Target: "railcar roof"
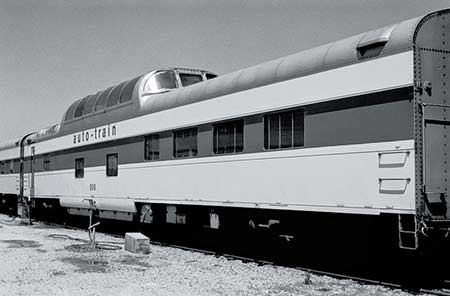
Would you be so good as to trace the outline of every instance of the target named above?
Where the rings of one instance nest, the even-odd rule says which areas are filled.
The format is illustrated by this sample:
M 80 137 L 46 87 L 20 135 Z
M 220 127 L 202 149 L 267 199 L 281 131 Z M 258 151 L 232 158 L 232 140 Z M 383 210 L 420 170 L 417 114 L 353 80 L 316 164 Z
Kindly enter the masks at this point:
M 141 114 L 148 114 L 221 96 L 304 76 L 372 59 L 407 51 L 412 49 L 415 29 L 423 17 L 419 17 L 364 33 L 293 54 L 215 78 L 211 80 L 167 93 L 159 95 L 142 103 L 139 110 Z
M 75 102 L 67 111 L 61 126 L 61 132 L 65 134 L 126 119 L 137 116 L 152 113 L 217 97 L 311 74 L 363 61 L 368 59 L 381 57 L 412 49 L 414 32 L 417 25 L 423 17 L 418 17 L 400 23 L 364 33 L 280 58 L 193 85 L 160 94 L 156 94 L 143 100 L 138 97 L 136 87 L 128 106 L 120 109 L 113 109 L 95 113 L 95 116 L 80 117 L 79 120 L 74 120 L 66 114 L 71 113 L 83 102 L 88 106 L 93 95 Z M 376 51 L 379 44 L 383 45 L 380 51 Z M 105 92 L 113 92 L 112 87 Z M 135 86 L 139 81 L 135 80 Z
M 57 134 L 62 135 L 131 118 L 197 102 L 278 82 L 308 75 L 364 61 L 411 50 L 413 46 L 414 34 L 420 22 L 427 16 L 445 11 L 438 11 L 432 13 L 347 38 L 280 58 L 196 84 L 161 94 L 156 94 L 144 99 L 139 97 L 139 93 L 137 87 L 142 75 L 98 93 L 86 97 L 73 103 L 66 111 Z M 127 104 L 119 104 L 121 108 L 103 108 L 102 97 L 113 93 L 117 88 L 128 89 L 127 98 L 118 97 L 118 101 Z M 67 113 L 74 114 L 78 112 L 82 114 L 77 119 Z M 46 137 L 32 139 L 37 141 L 58 135 L 54 134 Z M 95 108 L 100 100 L 100 109 Z
M 0 151 L 5 150 L 6 150 L 17 147 L 20 140 L 21 139 L 16 139 L 18 140 L 13 140 L 7 141 L 0 143 Z

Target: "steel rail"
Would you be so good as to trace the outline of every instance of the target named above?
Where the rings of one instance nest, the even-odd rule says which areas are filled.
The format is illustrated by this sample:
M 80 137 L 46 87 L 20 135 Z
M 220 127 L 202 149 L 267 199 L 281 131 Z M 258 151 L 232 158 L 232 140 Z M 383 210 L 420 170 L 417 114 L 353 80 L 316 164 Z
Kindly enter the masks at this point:
M 312 274 L 332 277 L 338 279 L 343 279 L 352 280 L 361 283 L 373 285 L 379 285 L 393 289 L 399 289 L 414 293 L 424 293 L 432 295 L 445 296 L 450 296 L 450 290 L 444 289 L 439 290 L 437 289 L 426 289 L 422 288 L 413 291 L 407 287 L 398 284 L 359 277 L 351 276 L 343 274 L 313 269 L 297 266 L 291 267 L 286 265 L 285 267 L 291 268 Z M 167 247 L 171 247 L 187 251 L 195 252 L 235 260 L 240 260 L 244 262 L 251 262 L 260 265 L 267 265 L 280 266 L 273 262 L 247 257 L 213 251 L 190 247 L 158 241 L 151 241 L 151 244 Z M 84 228 L 51 222 L 43 221 L 39 221 L 51 226 L 56 226 L 67 229 L 87 231 Z M 113 237 L 123 239 L 123 235 L 119 235 L 107 232 L 101 232 L 99 233 L 107 234 Z M 442 282 L 450 283 L 450 281 L 444 281 Z
M 160 241 L 156 241 L 152 240 L 151 243 L 152 244 L 165 247 L 171 247 L 187 251 L 195 252 L 218 257 L 223 257 L 229 259 L 236 260 L 240 260 L 244 262 L 250 262 L 255 263 L 259 265 L 266 265 L 279 266 L 273 262 L 247 257 L 207 250 L 180 245 L 168 243 Z M 374 280 L 342 274 L 307 268 L 302 267 L 298 266 L 297 266 L 287 268 L 291 268 L 312 274 L 323 276 L 327 276 L 339 279 L 344 279 L 356 281 L 362 283 L 374 285 L 380 285 L 394 289 L 400 289 L 405 290 L 405 288 L 398 284 Z M 87 230 L 82 228 L 67 225 L 57 224 L 59 223 L 43 222 L 49 225 L 62 227 L 73 230 Z M 123 238 L 123 236 L 110 233 L 106 232 L 99 232 L 102 233 L 107 234 L 117 238 Z
M 424 293 L 433 295 L 444 296 L 448 296 L 450 295 L 450 291 L 440 290 L 442 291 L 437 290 L 421 289 L 420 288 L 420 293 Z

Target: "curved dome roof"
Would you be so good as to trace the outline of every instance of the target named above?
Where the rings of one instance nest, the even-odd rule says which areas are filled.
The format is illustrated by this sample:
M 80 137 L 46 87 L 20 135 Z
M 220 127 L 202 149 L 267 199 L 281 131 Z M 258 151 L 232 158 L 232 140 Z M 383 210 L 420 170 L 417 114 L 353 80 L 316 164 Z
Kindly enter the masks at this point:
M 98 112 L 104 112 L 108 108 L 110 108 L 130 102 L 132 98 L 134 87 L 142 76 L 142 75 L 139 76 L 106 89 L 85 97 L 74 102 L 66 111 L 63 117 L 63 122 L 65 122 Z
M 107 112 L 120 106 L 128 106 L 132 102 L 135 89 L 142 79 L 161 72 L 168 71 L 173 71 L 179 73 L 194 73 L 200 75 L 205 79 L 211 79 L 207 76 L 203 77 L 203 75 L 211 75 L 211 77 L 216 77 L 216 75 L 208 71 L 182 68 L 166 68 L 152 71 L 144 74 L 110 87 L 106 89 L 82 98 L 71 104 L 64 114 L 62 121 L 62 126 L 77 121 L 93 114 L 101 114 Z M 175 88 L 183 87 L 181 82 L 176 84 Z M 165 89 L 161 92 L 167 91 L 172 89 Z

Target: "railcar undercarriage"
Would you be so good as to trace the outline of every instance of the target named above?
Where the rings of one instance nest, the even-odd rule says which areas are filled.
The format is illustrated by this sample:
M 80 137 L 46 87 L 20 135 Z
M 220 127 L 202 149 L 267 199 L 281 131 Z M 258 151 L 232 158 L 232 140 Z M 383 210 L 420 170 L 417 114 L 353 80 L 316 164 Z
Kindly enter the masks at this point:
M 123 214 L 132 218 L 119 220 L 111 219 L 116 213 L 111 212 L 109 218 L 101 217 L 99 209 L 92 209 L 93 219 L 91 223 L 102 222 L 96 227 L 98 231 L 120 234 L 130 231 L 140 231 L 147 235 L 154 241 L 172 245 L 176 245 L 270 262 L 281 265 L 310 269 L 384 282 L 398 283 L 410 287 L 422 285 L 430 286 L 450 276 L 436 270 L 436 266 L 448 259 L 446 249 L 449 245 L 448 233 L 443 231 L 442 222 L 438 226 L 423 228 L 418 235 L 422 247 L 416 250 L 400 247 L 399 216 L 390 214 L 374 215 L 357 215 L 285 211 L 271 211 L 250 209 L 164 205 L 165 204 L 139 204 L 139 212 Z M 88 228 L 90 211 L 80 215 L 70 215 L 68 209 L 62 208 L 55 199 L 34 200 L 32 212 L 33 219 L 69 225 L 84 228 Z M 11 206 L 18 196 L 10 195 L 6 200 L 3 196 L 0 211 L 11 214 Z M 417 273 L 419 267 L 427 273 Z

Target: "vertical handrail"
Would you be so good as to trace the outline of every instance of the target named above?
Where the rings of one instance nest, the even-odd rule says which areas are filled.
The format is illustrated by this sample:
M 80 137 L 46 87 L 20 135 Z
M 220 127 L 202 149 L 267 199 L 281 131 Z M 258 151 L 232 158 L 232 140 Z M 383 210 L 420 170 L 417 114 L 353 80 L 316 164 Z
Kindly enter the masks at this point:
M 35 186 L 34 188 L 35 182 L 35 178 L 34 180 L 35 174 L 35 148 L 33 145 L 31 148 L 31 152 L 30 171 L 31 176 L 30 181 L 30 199 L 33 199 L 35 194 Z
M 21 218 L 28 218 L 31 225 L 30 205 L 29 201 L 24 197 L 24 171 L 25 149 L 25 141 L 27 138 L 35 133 L 34 132 L 26 135 L 21 138 L 18 144 L 19 146 L 20 151 L 19 176 L 19 189 L 18 204 L 18 208 L 20 205 L 21 209 L 26 208 L 26 212 L 22 210 L 22 213 L 20 213 Z

